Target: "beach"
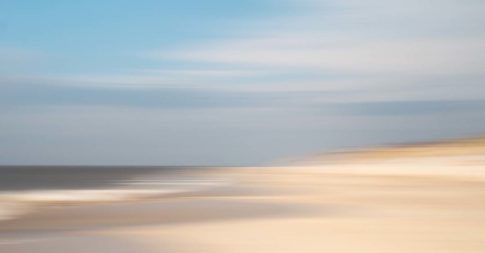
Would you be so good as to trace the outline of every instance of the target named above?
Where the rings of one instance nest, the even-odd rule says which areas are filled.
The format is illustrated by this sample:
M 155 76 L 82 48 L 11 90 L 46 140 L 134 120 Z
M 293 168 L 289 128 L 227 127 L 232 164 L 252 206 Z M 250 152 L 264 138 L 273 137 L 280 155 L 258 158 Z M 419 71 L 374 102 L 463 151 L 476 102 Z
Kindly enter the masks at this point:
M 181 172 L 170 178 L 151 171 L 136 179 L 140 186 L 125 188 L 109 188 L 111 192 L 92 193 L 100 199 L 85 195 L 89 202 L 60 196 L 56 199 L 36 198 L 24 194 L 21 202 L 18 197 L 12 204 L 34 205 L 30 210 L 11 218 L 0 221 L 0 253 L 61 252 L 261 252 L 420 252 L 426 253 L 485 252 L 485 147 L 483 139 L 454 142 L 397 147 L 389 147 L 305 158 L 284 166 L 209 168 Z M 145 183 L 155 184 L 159 178 L 164 178 L 163 191 L 156 191 Z M 168 192 L 166 185 L 171 182 L 180 182 Z

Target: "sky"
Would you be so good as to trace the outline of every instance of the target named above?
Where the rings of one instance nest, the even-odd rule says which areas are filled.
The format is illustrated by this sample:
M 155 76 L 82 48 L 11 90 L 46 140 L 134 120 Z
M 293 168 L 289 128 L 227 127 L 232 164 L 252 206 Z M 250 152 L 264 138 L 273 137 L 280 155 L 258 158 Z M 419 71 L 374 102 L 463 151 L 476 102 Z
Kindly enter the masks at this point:
M 0 165 L 260 165 L 315 153 L 391 144 L 464 137 L 485 134 L 485 2 L 481 0 L 241 0 L 237 1 L 207 0 L 158 1 L 142 0 L 66 1 L 0 0 Z

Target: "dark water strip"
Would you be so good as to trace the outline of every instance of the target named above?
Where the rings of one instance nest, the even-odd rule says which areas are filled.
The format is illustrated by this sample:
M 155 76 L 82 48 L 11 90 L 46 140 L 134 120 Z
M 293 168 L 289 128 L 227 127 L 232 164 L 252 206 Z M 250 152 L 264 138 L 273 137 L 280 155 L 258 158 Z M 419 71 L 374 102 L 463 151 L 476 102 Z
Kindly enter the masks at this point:
M 167 174 L 167 178 L 172 174 L 183 173 L 204 169 L 203 167 L 156 166 L 149 167 L 143 166 L 0 166 L 0 191 L 39 190 L 72 189 L 107 188 L 114 187 L 120 182 L 128 180 L 134 177 L 152 173 Z

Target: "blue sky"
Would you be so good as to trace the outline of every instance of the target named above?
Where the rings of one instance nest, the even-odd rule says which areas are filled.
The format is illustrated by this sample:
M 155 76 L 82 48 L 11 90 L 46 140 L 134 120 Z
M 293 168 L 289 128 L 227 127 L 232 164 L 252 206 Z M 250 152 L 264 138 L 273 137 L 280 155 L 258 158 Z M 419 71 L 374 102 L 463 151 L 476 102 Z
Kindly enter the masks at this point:
M 485 130 L 485 16 L 485 3 L 479 0 L 461 1 L 374 0 L 198 1 L 0 1 L 0 164 L 77 164 L 252 165 L 317 152 L 382 144 L 432 140 L 482 134 Z
M 276 4 L 263 1 L 246 0 L 248 1 L 140 1 L 136 3 L 132 1 L 51 1 L 47 2 L 31 1 L 2 1 L 1 8 L 2 16 L 1 21 L 2 43 L 5 47 L 19 48 L 43 53 L 58 58 L 47 62 L 49 72 L 67 71 L 73 73 L 113 71 L 123 68 L 149 66 L 149 61 L 142 62 L 134 53 L 148 48 L 166 47 L 168 48 L 195 43 L 197 41 L 227 35 L 230 31 L 229 26 L 242 24 L 243 19 L 251 19 L 274 13 L 279 8 Z

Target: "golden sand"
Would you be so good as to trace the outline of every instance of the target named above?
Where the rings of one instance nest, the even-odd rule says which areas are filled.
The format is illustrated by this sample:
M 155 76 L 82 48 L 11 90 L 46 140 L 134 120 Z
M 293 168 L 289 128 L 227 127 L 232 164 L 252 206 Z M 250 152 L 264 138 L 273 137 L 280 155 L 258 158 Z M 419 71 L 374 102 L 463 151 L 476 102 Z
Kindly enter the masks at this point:
M 446 253 L 485 252 L 485 141 L 481 139 L 476 141 L 434 144 L 374 150 L 340 155 L 331 162 L 319 163 L 313 158 L 308 162 L 285 167 L 241 168 L 220 169 L 206 172 L 231 184 L 192 195 L 133 203 L 47 209 L 18 220 L 0 223 L 0 232 L 25 231 L 42 231 L 32 236 L 9 236 L 10 241 L 0 241 L 0 252 L 10 253 L 49 252 L 192 252 L 319 252 Z

